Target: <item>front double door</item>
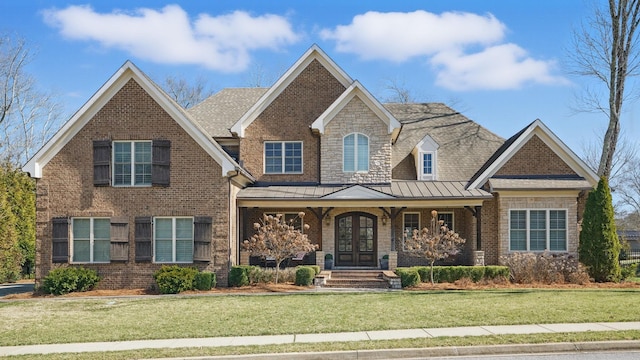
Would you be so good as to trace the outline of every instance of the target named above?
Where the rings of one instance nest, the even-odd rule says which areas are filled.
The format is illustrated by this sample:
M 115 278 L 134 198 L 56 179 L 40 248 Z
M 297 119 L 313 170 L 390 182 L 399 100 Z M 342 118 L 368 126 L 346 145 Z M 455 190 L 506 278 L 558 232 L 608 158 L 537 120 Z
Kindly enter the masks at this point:
M 353 212 L 340 215 L 336 217 L 336 227 L 335 231 L 336 247 L 336 266 L 373 267 L 377 266 L 376 256 L 377 244 L 377 220 L 376 216 L 370 214 L 359 212 Z

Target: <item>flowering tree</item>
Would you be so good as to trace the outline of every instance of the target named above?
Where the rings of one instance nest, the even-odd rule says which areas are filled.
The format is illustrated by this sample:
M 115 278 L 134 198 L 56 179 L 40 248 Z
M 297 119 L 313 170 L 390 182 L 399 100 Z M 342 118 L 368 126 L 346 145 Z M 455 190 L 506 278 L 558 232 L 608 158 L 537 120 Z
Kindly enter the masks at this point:
M 270 215 L 264 214 L 260 223 L 254 223 L 254 228 L 256 232 L 250 239 L 244 240 L 243 247 L 246 251 L 249 251 L 251 255 L 274 259 L 276 263 L 276 283 L 278 283 L 278 274 L 281 263 L 285 260 L 302 252 L 307 253 L 316 250 L 317 244 L 311 244 L 306 234 L 303 234 L 301 230 L 295 228 L 293 224 L 299 219 L 304 219 L 305 212 L 299 212 L 297 217 L 287 222 L 282 214 Z M 304 229 L 308 230 L 309 226 L 304 223 Z
M 433 271 L 434 263 L 438 260 L 442 260 L 459 253 L 466 240 L 462 238 L 452 230 L 448 229 L 447 225 L 441 220 L 437 220 L 438 216 L 436 209 L 431 212 L 431 220 L 429 228 L 425 227 L 421 230 L 414 229 L 411 237 L 407 236 L 407 240 L 405 243 L 407 250 L 411 255 L 424 257 L 429 260 L 431 269 L 431 283 L 434 283 Z

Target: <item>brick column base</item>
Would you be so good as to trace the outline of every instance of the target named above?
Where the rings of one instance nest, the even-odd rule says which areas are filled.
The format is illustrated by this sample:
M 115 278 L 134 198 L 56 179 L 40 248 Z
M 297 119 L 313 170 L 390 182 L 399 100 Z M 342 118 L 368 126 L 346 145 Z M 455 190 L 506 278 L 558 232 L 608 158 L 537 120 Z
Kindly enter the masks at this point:
M 250 260 L 249 262 L 250 253 L 247 251 L 241 251 L 240 254 L 240 265 L 249 265 Z
M 398 255 L 397 251 L 391 251 L 389 254 L 389 270 L 391 271 L 395 271 L 397 267 L 398 261 Z

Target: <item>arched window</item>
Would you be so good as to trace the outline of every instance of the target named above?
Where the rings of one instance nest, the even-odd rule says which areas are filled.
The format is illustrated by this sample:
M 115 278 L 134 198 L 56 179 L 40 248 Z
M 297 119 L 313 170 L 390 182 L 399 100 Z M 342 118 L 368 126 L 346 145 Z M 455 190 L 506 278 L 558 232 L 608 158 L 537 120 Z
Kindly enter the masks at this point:
M 359 133 L 353 133 L 343 137 L 343 172 L 367 172 L 369 169 L 369 140 L 366 135 Z

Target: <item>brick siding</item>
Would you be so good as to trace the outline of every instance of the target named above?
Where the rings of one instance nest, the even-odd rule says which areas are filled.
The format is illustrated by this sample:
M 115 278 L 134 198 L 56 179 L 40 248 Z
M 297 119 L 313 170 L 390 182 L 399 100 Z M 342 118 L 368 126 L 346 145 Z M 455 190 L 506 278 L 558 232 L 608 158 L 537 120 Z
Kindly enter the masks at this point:
M 229 183 L 221 175 L 221 168 L 134 80 L 130 80 L 59 152 L 43 169 L 42 178 L 37 181 L 37 266 L 36 279 L 38 283 L 53 268 L 60 265 L 52 263 L 52 217 L 92 216 L 127 217 L 129 225 L 129 259 L 125 262 L 102 264 L 83 264 L 84 267 L 96 269 L 103 280 L 99 283 L 99 288 L 147 288 L 153 285 L 152 273 L 160 268 L 161 264 L 135 263 L 134 218 L 140 216 L 209 216 L 213 217 L 211 252 L 211 262 L 192 264 L 203 270 L 216 271 L 219 284 L 226 285 L 228 276 L 229 204 Z M 158 138 L 171 140 L 171 183 L 169 187 L 94 187 L 93 180 L 92 141 L 101 139 L 122 140 L 149 140 Z
M 551 149 L 535 134 L 528 142 L 503 165 L 496 175 L 577 175 L 574 171 Z
M 319 141 L 318 136 L 312 134 L 310 126 L 346 89 L 318 61 L 314 60 L 298 76 L 245 130 L 245 137 L 240 140 L 240 158 L 244 166 L 258 181 L 271 182 L 319 182 Z M 264 141 L 303 141 L 303 174 L 264 174 Z

